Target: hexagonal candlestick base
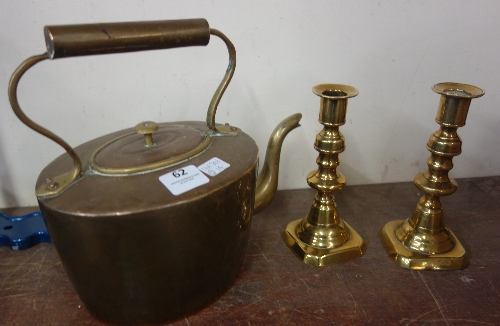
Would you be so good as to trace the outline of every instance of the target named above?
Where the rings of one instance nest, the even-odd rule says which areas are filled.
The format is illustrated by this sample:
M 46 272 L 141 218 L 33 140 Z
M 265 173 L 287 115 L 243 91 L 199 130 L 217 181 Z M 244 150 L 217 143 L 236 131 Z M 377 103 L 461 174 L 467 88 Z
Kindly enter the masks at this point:
M 365 248 L 365 244 L 359 234 L 345 222 L 344 223 L 346 228 L 350 234 L 350 238 L 346 243 L 339 247 L 335 248 L 324 248 L 314 247 L 305 243 L 299 239 L 296 233 L 297 226 L 301 223 L 302 219 L 299 219 L 292 222 L 291 221 L 281 235 L 286 244 L 297 257 L 306 264 L 316 266 L 324 266 L 339 263 L 363 255 Z
M 465 269 L 469 263 L 465 250 L 459 241 L 449 229 L 448 230 L 455 240 L 455 246 L 448 252 L 440 254 L 424 254 L 407 248 L 399 242 L 395 235 L 395 231 L 401 224 L 403 220 L 393 221 L 386 224 L 380 231 L 380 237 L 391 259 L 399 266 L 407 269 L 416 270 L 452 270 Z

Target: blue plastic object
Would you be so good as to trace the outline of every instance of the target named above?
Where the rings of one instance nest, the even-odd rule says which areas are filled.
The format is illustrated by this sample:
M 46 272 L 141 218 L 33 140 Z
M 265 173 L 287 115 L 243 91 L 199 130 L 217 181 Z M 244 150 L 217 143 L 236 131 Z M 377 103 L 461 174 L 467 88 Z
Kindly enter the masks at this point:
M 51 242 L 50 236 L 48 232 L 41 212 L 35 212 L 22 216 L 9 216 L 0 212 L 0 246 L 8 246 L 13 250 L 20 250 L 27 249 L 41 242 Z

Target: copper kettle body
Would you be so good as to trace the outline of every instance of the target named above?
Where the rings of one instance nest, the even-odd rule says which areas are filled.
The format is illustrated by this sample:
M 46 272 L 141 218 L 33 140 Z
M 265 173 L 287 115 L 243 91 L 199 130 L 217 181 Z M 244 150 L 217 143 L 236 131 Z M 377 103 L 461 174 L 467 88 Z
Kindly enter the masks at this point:
M 60 144 L 67 152 L 56 159 L 42 171 L 36 185 L 36 195 L 54 245 L 69 277 L 86 308 L 99 319 L 113 323 L 133 324 L 174 320 L 200 309 L 215 300 L 233 284 L 241 267 L 248 241 L 252 216 L 267 207 L 276 192 L 281 145 L 287 133 L 299 125 L 301 114 L 295 114 L 282 121 L 272 133 L 261 173 L 257 177 L 258 149 L 254 141 L 236 126 L 215 124 L 216 108 L 234 72 L 236 64 L 236 51 L 226 35 L 209 27 L 204 19 L 167 21 L 58 26 L 45 27 L 47 53 L 27 59 L 13 74 L 9 87 L 9 98 L 14 111 L 21 121 L 36 131 Z M 161 123 L 148 122 L 95 139 L 73 148 L 58 136 L 30 120 L 20 108 L 17 99 L 17 86 L 22 75 L 35 64 L 46 59 L 75 56 L 158 49 L 208 44 L 211 35 L 218 36 L 227 44 L 230 61 L 229 66 L 209 106 L 206 123 L 189 121 Z M 230 166 L 220 173 L 208 176 L 198 170 L 196 176 L 207 178 L 207 182 L 177 195 L 159 181 L 163 176 L 178 175 L 181 171 L 202 166 L 214 158 Z

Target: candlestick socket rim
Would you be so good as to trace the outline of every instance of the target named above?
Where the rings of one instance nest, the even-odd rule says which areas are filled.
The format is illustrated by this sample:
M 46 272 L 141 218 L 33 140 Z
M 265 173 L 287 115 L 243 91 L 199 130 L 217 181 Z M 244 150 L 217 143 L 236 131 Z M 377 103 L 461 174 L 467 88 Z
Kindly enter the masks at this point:
M 455 98 L 460 98 L 469 99 L 481 97 L 485 94 L 484 90 L 478 87 L 471 85 L 461 83 L 447 82 L 442 82 L 444 83 L 439 83 L 432 86 L 433 91 L 444 96 Z
M 323 98 L 335 100 L 352 98 L 356 96 L 360 93 L 356 88 L 348 85 L 340 84 L 332 84 L 329 83 L 325 84 L 318 84 L 312 88 L 313 93 L 318 96 Z

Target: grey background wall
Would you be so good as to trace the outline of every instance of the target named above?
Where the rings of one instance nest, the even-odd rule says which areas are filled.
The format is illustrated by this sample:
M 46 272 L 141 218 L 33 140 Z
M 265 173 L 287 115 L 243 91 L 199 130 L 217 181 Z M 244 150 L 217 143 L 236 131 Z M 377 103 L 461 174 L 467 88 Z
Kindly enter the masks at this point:
M 7 96 L 8 81 L 13 71 L 26 57 L 45 52 L 43 25 L 171 19 L 202 17 L 229 37 L 237 47 L 238 61 L 235 76 L 219 106 L 217 121 L 239 126 L 255 139 L 263 155 L 269 134 L 279 121 L 295 112 L 303 112 L 302 127 L 290 133 L 283 147 L 280 181 L 280 189 L 306 188 L 305 175 L 316 167 L 315 160 L 317 153 L 312 146 L 315 135 L 323 128 L 317 121 L 320 100 L 311 91 L 312 86 L 321 83 L 343 83 L 359 88 L 359 96 L 349 101 L 346 125 L 340 128 L 346 138 L 347 150 L 341 155 L 339 171 L 346 174 L 348 185 L 410 181 L 416 173 L 424 171 L 429 154 L 425 147 L 428 138 L 439 126 L 434 122 L 439 96 L 431 91 L 432 84 L 448 81 L 478 85 L 486 91 L 486 96 L 472 101 L 466 126 L 458 130 L 463 142 L 463 153 L 454 159 L 455 167 L 450 174 L 455 178 L 494 175 L 500 174 L 500 111 L 498 105 L 498 89 L 500 85 L 500 2 L 455 0 L 433 1 L 259 1 L 255 0 L 169 1 L 150 0 L 136 1 L 73 1 L 54 0 L 50 1 L 2 1 L 0 13 L 0 118 L 0 207 L 35 205 L 34 184 L 39 173 L 49 162 L 63 152 L 62 148 L 24 126 L 12 113 Z M 59 135 L 74 146 L 104 134 L 133 126 L 143 120 L 165 121 L 204 120 L 207 106 L 227 66 L 227 52 L 222 42 L 214 37 L 207 47 L 203 47 L 55 60 L 39 64 L 24 76 L 19 87 L 20 104 L 29 117 Z

